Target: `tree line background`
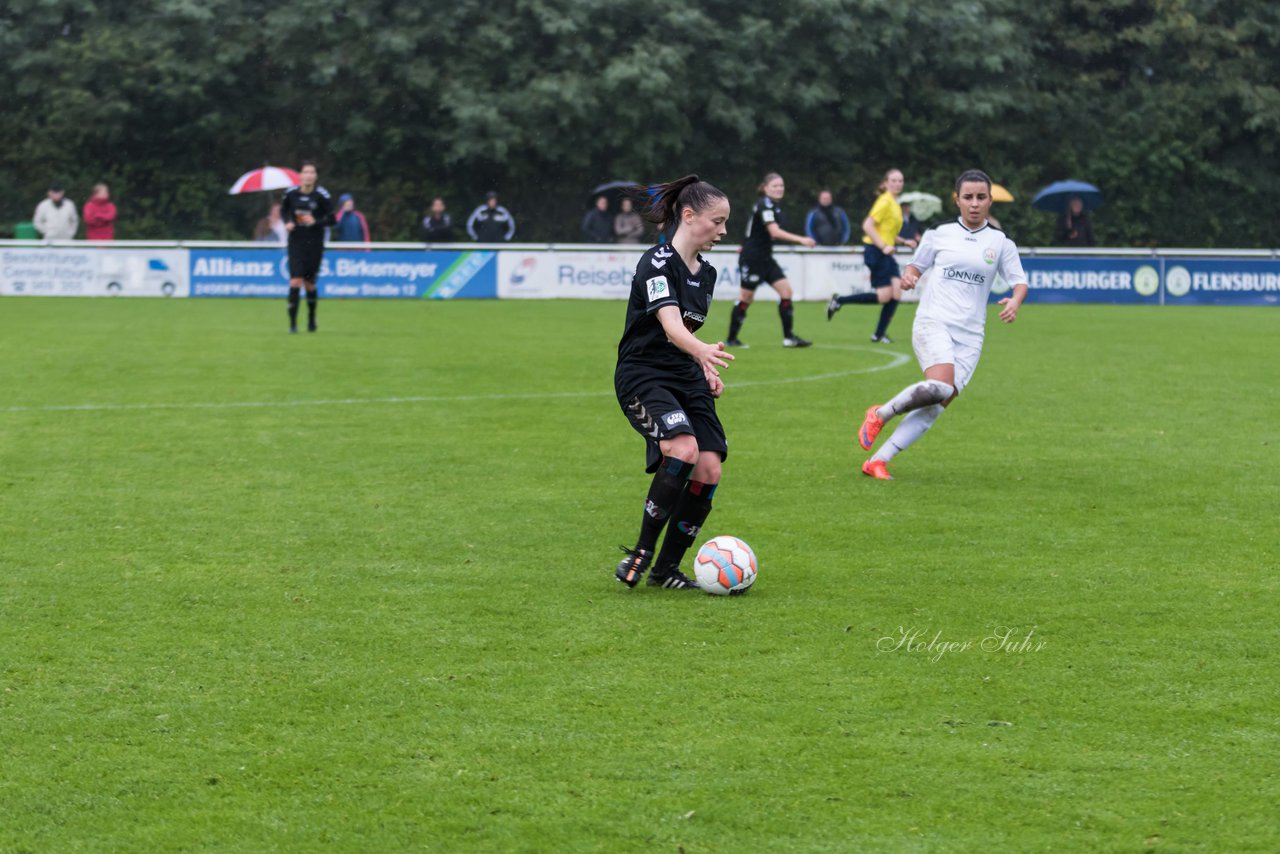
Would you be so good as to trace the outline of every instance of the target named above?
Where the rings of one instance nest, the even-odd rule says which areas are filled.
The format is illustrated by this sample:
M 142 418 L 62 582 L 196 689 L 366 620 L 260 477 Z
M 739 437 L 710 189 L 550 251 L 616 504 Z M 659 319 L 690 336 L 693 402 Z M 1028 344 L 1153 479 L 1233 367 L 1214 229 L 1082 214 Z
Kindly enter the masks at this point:
M 1022 245 L 1049 245 L 1053 217 L 1030 209 L 1033 192 L 1052 180 L 1075 178 L 1098 184 L 1108 200 L 1093 219 L 1100 245 L 1275 248 L 1280 180 L 1280 5 L 1271 0 L 791 0 L 646 0 L 457 0 L 419 3 L 329 0 L 7 0 L 0 16 L 0 232 L 29 217 L 53 178 L 80 204 L 98 179 L 108 181 L 120 211 L 117 238 L 244 239 L 265 211 L 266 196 L 227 197 L 233 179 L 265 161 L 284 166 L 315 158 L 329 190 L 355 194 L 378 240 L 413 240 L 430 197 L 442 194 L 459 221 L 494 188 L 518 220 L 518 241 L 575 240 L 591 186 L 615 178 L 653 182 L 694 171 L 728 191 L 736 209 L 731 235 L 738 235 L 762 174 L 776 170 L 786 177 L 792 225 L 798 227 L 818 188 L 830 187 L 855 221 L 863 218 L 885 169 L 902 168 L 908 187 L 944 195 L 962 168 L 982 167 L 1019 198 L 997 215 Z

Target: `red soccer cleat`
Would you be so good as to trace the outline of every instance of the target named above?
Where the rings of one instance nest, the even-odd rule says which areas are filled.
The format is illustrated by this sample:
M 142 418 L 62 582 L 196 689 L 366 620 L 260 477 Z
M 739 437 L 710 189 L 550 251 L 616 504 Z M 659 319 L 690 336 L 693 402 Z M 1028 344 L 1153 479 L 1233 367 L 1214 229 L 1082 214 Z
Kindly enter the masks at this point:
M 870 450 L 884 425 L 884 421 L 879 418 L 877 414 L 878 406 L 872 406 L 867 410 L 864 421 L 858 433 L 858 440 L 861 447 L 865 450 Z
M 880 459 L 872 458 L 863 463 L 861 470 L 863 474 L 875 479 L 888 480 L 895 479 L 888 473 L 886 462 Z

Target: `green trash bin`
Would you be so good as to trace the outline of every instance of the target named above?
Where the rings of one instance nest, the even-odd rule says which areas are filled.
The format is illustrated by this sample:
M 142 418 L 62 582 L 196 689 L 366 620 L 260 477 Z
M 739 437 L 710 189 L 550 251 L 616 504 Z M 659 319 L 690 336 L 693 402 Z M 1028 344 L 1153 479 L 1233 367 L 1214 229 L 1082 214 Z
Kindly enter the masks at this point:
M 37 240 L 41 238 L 31 221 L 15 223 L 14 232 L 14 238 L 20 240 Z

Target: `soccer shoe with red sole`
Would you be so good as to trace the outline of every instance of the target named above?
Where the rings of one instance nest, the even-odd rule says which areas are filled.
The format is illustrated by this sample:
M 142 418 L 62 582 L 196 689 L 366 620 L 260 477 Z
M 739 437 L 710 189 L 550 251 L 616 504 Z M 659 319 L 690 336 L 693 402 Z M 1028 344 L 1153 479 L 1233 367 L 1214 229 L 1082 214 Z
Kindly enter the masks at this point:
M 630 588 L 634 588 L 641 579 L 652 560 L 654 554 L 650 551 L 620 547 L 626 555 L 623 560 L 618 563 L 615 573 L 616 579 Z
M 888 480 L 895 479 L 887 471 L 887 465 L 884 461 L 873 458 L 868 460 L 862 465 L 861 470 L 863 474 L 875 479 Z
M 867 411 L 862 425 L 858 434 L 858 441 L 863 450 L 870 450 L 883 427 L 884 423 L 877 414 L 878 406 L 872 406 Z

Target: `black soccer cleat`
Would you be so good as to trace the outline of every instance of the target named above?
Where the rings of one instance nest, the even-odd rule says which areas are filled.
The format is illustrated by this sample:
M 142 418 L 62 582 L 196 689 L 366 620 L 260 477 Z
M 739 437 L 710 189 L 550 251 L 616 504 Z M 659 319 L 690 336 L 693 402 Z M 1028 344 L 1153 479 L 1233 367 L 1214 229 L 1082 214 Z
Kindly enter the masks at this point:
M 307 331 L 310 333 L 315 333 L 318 329 L 317 325 L 315 321 L 310 321 L 308 324 Z
M 802 348 L 811 346 L 812 342 L 795 335 L 783 338 L 783 346 L 787 348 Z
M 630 588 L 635 587 L 652 561 L 653 555 L 651 551 L 632 549 L 620 546 L 621 550 L 628 555 L 619 562 L 615 571 L 616 579 Z
M 842 305 L 839 301 L 838 294 L 834 293 L 833 294 L 827 305 L 826 315 L 828 321 L 841 309 Z
M 871 343 L 888 344 L 892 344 L 895 342 L 886 335 L 878 336 L 873 335 L 870 339 Z
M 726 347 L 746 349 L 750 346 L 737 338 L 729 338 L 724 342 Z
M 696 590 L 701 589 L 699 584 L 694 580 L 687 577 L 675 566 L 655 568 L 650 574 L 647 580 L 647 585 L 651 587 L 657 587 L 669 589 L 689 589 Z

